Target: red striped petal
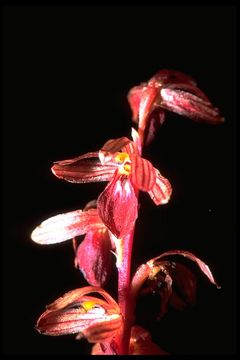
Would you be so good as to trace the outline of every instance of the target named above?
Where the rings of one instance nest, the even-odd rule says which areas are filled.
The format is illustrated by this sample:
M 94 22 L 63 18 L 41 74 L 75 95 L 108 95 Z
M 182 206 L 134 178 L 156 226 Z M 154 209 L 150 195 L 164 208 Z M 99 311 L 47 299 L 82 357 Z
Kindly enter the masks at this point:
M 150 196 L 156 205 L 165 204 L 169 201 L 172 192 L 172 188 L 170 183 L 167 179 L 163 177 L 157 169 L 155 169 L 156 173 L 156 181 L 152 189 L 148 192 Z
M 105 310 L 103 306 L 99 305 L 87 312 L 81 304 L 81 301 L 77 304 L 73 304 L 72 307 L 54 311 L 47 310 L 39 319 L 37 323 L 36 328 L 39 332 L 45 335 L 57 336 L 71 334 L 80 333 L 91 342 L 96 342 L 107 339 L 115 335 L 114 331 L 115 331 L 121 327 L 122 321 L 121 315 L 116 313 L 108 314 Z M 96 303 L 97 305 L 97 298 L 92 298 Z
M 79 267 L 88 283 L 94 286 L 104 286 L 109 279 L 111 272 L 112 259 L 111 258 L 111 243 L 108 232 L 106 228 L 102 228 L 97 230 L 89 231 L 79 246 L 77 250 L 76 261 Z
M 214 124 L 220 123 L 224 121 L 224 118 L 219 114 L 219 109 L 214 107 L 209 101 L 201 97 L 195 95 L 188 92 L 177 89 L 164 88 L 160 90 L 162 99 L 161 102 L 161 107 L 162 107 L 197 121 L 203 121 Z
M 103 181 L 109 181 L 112 177 L 115 171 L 116 167 L 112 164 L 102 165 L 100 161 L 98 156 L 98 152 L 93 153 L 88 153 L 72 159 L 55 162 L 51 169 L 54 175 L 69 182 L 78 183 L 96 182 Z
M 130 174 L 131 181 L 136 188 L 140 189 L 140 190 L 148 192 L 152 189 L 156 181 L 156 171 L 155 169 L 149 161 L 137 155 L 135 156 L 131 156 L 131 176 Z
M 122 319 L 119 313 L 119 307 L 111 297 L 102 288 L 86 287 L 85 288 L 73 290 L 65 294 L 48 307 L 46 311 L 41 315 L 37 322 L 36 329 L 41 333 L 54 336 L 69 334 L 80 333 L 90 341 L 99 341 L 99 339 L 107 339 L 112 335 L 122 326 Z M 107 298 L 107 301 L 94 297 L 84 295 L 92 292 L 96 292 Z
M 216 288 L 220 288 L 220 287 L 216 282 L 208 266 L 201 260 L 192 253 L 187 251 L 181 250 L 170 250 L 172 251 L 168 251 L 155 258 L 150 261 L 152 262 L 156 261 L 159 259 L 167 256 L 176 255 L 180 255 L 185 257 L 193 261 L 198 265 L 201 270 L 207 277 L 210 281 L 212 283 L 218 287 Z
M 104 318 L 103 320 L 94 322 L 89 326 L 85 328 L 82 332 L 82 333 L 86 339 L 87 338 L 88 342 L 93 343 L 103 342 L 107 340 L 109 341 L 111 339 L 115 336 L 117 330 L 118 332 L 122 326 L 122 319 L 121 315 L 117 314 L 111 314 L 113 315 L 108 315 L 108 318 Z
M 154 84 L 158 84 L 158 86 L 162 88 L 175 89 L 183 90 L 193 94 L 207 101 L 209 101 L 207 97 L 197 86 L 197 84 L 195 80 L 191 77 L 190 76 L 174 70 L 164 70 L 166 69 L 159 71 L 149 82 L 149 84 Z M 161 106 L 161 102 L 159 102 L 160 107 Z
M 123 146 L 121 150 L 123 151 L 121 152 L 124 152 L 130 155 L 133 154 L 138 154 L 138 149 L 137 144 L 131 141 L 131 143 L 130 141 L 127 145 Z
M 99 287 L 87 286 L 86 287 L 75 289 L 66 293 L 61 297 L 59 298 L 49 305 L 47 305 L 47 309 L 50 310 L 56 310 L 64 308 L 71 304 L 72 304 L 79 301 L 84 298 L 84 302 L 86 299 L 86 295 L 93 293 L 97 293 L 101 295 L 104 299 L 105 300 L 99 299 L 98 300 L 98 304 L 102 305 L 103 307 L 103 304 L 109 313 L 111 308 L 119 309 L 118 305 L 112 297 L 103 289 Z
M 98 152 L 90 152 L 79 156 L 72 159 L 68 159 L 60 161 L 54 162 L 54 164 L 63 165 L 61 166 L 75 164 L 77 162 L 84 159 L 91 159 L 98 158 Z
M 32 240 L 37 243 L 44 245 L 58 243 L 71 239 L 77 236 L 82 235 L 93 229 L 98 229 L 103 227 L 103 224 L 100 218 L 96 209 L 90 209 L 87 211 L 78 210 L 62 214 L 56 215 L 44 221 L 37 227 L 33 231 L 31 235 Z
M 122 138 L 112 139 L 107 141 L 103 146 L 100 151 L 104 151 L 113 153 L 117 152 L 121 150 L 123 146 L 127 145 L 131 140 L 125 137 L 120 137 Z
M 176 89 L 186 91 L 195 95 L 203 99 L 208 102 L 209 102 L 209 100 L 205 94 L 195 85 L 191 84 L 179 83 L 174 83 L 172 84 L 168 84 L 166 87 L 169 89 Z
M 138 202 L 133 188 L 128 178 L 124 176 L 119 176 L 116 171 L 116 174 L 111 182 L 107 186 L 101 194 L 98 199 L 98 206 L 99 214 L 103 222 L 109 229 L 117 238 L 121 238 L 128 234 L 132 229 L 134 225 L 137 215 Z

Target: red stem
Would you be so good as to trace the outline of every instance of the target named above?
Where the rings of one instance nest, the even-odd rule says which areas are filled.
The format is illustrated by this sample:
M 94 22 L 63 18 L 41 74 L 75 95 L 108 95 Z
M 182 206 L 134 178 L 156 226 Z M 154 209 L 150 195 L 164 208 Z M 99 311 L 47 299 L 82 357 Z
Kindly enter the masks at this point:
M 123 326 L 122 333 L 119 339 L 119 355 L 127 355 L 129 351 L 129 344 L 131 332 L 131 328 L 133 320 L 133 306 L 132 300 L 130 296 L 130 285 L 131 263 L 131 259 L 133 242 L 134 234 L 134 228 L 129 234 L 124 237 L 123 242 L 123 255 L 122 262 L 118 269 L 118 302 L 123 319 Z

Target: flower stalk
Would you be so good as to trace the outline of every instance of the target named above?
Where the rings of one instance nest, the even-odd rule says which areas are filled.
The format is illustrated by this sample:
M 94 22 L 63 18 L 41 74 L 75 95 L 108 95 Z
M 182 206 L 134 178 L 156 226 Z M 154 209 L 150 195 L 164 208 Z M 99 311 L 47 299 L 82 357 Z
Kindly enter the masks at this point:
M 123 240 L 123 253 L 122 262 L 118 269 L 118 302 L 121 313 L 123 317 L 123 328 L 119 338 L 119 354 L 121 355 L 128 354 L 129 350 L 129 346 L 131 331 L 131 327 L 134 320 L 132 310 L 133 312 L 133 304 L 130 291 L 131 260 L 134 235 L 134 228 L 130 233 L 125 236 Z
M 125 236 L 123 240 L 123 252 L 122 261 L 118 269 L 118 302 L 121 313 L 123 317 L 123 330 L 120 337 L 119 342 L 119 355 L 129 354 L 130 341 L 131 335 L 131 328 L 133 324 L 134 320 L 134 314 L 133 316 L 135 300 L 132 296 L 131 289 L 131 265 L 132 253 L 134 237 L 135 225 L 134 226 L 130 233 Z M 132 130 L 132 135 L 137 145 L 139 155 L 141 156 L 142 152 L 142 146 L 144 137 L 144 133 L 141 128 L 138 128 L 138 132 L 136 133 Z M 136 198 L 138 199 L 139 191 L 135 189 Z

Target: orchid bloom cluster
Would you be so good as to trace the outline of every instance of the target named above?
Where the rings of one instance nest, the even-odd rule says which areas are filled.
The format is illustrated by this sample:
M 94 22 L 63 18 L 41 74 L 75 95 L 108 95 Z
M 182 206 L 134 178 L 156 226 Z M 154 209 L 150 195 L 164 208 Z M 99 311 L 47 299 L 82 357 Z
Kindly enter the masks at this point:
M 158 319 L 165 315 L 170 305 L 180 310 L 187 304 L 194 304 L 196 289 L 196 274 L 185 265 L 173 259 L 181 257 L 194 262 L 210 282 L 219 288 L 208 266 L 192 253 L 184 250 L 173 250 L 163 253 L 141 265 L 131 278 L 131 259 L 135 225 L 138 215 L 139 202 L 138 197 L 139 191 L 147 192 L 155 205 L 165 205 L 173 194 L 171 184 L 150 161 L 142 157 L 143 147 L 152 142 L 156 133 L 165 120 L 166 110 L 185 116 L 196 121 L 214 124 L 222 123 L 224 119 L 191 77 L 173 70 L 161 70 L 148 81 L 132 88 L 128 94 L 128 100 L 131 107 L 134 126 L 131 134 L 132 138 L 123 137 L 109 140 L 97 151 L 78 156 L 72 159 L 55 162 L 51 170 L 56 177 L 72 183 L 107 182 L 106 187 L 96 200 L 89 201 L 85 208 L 54 216 L 44 221 L 32 232 L 31 237 L 34 242 L 43 245 L 54 244 L 72 239 L 75 252 L 75 267 L 79 268 L 89 285 L 68 292 L 48 306 L 37 322 L 36 329 L 42 334 L 54 336 L 72 334 L 77 334 L 77 339 L 84 338 L 93 344 L 92 355 L 153 354 L 167 354 L 157 344 L 153 343 L 150 333 L 135 322 L 135 313 L 137 300 L 146 293 L 158 292 L 160 301 Z M 115 256 L 118 275 L 118 298 L 116 302 L 103 288 L 111 277 L 112 261 L 112 252 Z

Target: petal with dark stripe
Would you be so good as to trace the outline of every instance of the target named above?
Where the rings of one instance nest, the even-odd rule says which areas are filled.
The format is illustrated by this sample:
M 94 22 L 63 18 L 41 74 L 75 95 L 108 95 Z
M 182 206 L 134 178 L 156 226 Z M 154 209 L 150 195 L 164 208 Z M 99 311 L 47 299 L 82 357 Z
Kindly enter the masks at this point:
M 185 91 L 197 96 L 203 99 L 208 102 L 209 102 L 209 100 L 205 94 L 204 93 L 204 92 L 199 89 L 196 85 L 181 83 L 174 83 L 172 84 L 168 84 L 166 87 L 166 88 L 171 89 L 173 89 Z
M 133 154 L 138 154 L 138 147 L 137 143 L 136 143 L 132 141 L 130 141 L 127 145 L 123 146 L 123 149 L 122 147 L 121 151 L 126 153 L 130 155 Z
M 97 182 L 104 181 L 109 181 L 112 177 L 116 168 L 113 164 L 102 165 L 100 161 L 98 156 L 98 152 L 93 153 L 88 153 L 72 159 L 55 162 L 51 169 L 54 175 L 61 179 L 68 181 L 68 182 L 79 183 Z
M 157 169 L 155 169 L 156 173 L 156 181 L 152 189 L 148 192 L 150 196 L 156 205 L 165 204 L 169 201 L 172 192 L 172 188 L 170 182 L 164 177 L 163 177 Z
M 212 283 L 218 288 L 220 288 L 220 287 L 216 282 L 208 266 L 202 260 L 197 257 L 192 253 L 184 250 L 170 250 L 151 260 L 151 262 L 157 261 L 158 259 L 163 258 L 168 256 L 179 255 L 183 256 L 193 261 L 197 264 L 200 269 L 206 276 L 210 281 Z
M 103 192 L 100 195 L 98 199 L 98 206 L 99 214 L 103 222 L 109 229 L 117 238 L 122 238 L 129 233 L 132 229 L 134 225 L 135 221 L 137 217 L 137 212 L 138 204 L 135 192 L 127 176 L 119 176 L 117 171 L 113 179 L 107 186 Z
M 156 180 L 156 171 L 155 169 L 149 161 L 137 155 L 135 156 L 131 156 L 131 173 L 130 177 L 133 184 L 135 186 L 140 190 L 145 191 L 147 192 L 151 190 L 155 184 Z
M 122 148 L 124 146 L 130 142 L 131 140 L 126 137 L 120 137 L 122 138 L 112 139 L 107 141 L 103 146 L 100 151 L 104 151 L 114 153 L 120 151 Z
M 75 289 L 70 291 L 66 293 L 61 297 L 56 300 L 52 303 L 46 306 L 48 310 L 56 310 L 64 308 L 71 304 L 72 304 L 79 301 L 84 297 L 92 293 L 97 293 L 101 295 L 104 299 L 104 300 L 99 299 L 102 305 L 105 304 L 104 306 L 108 308 L 108 313 L 110 308 L 118 308 L 118 305 L 114 299 L 103 289 L 99 287 L 87 286 L 86 287 Z
M 97 209 L 90 209 L 87 211 L 78 210 L 54 216 L 44 221 L 38 226 L 34 229 L 31 235 L 32 240 L 37 243 L 44 245 L 58 243 L 71 239 L 77 236 L 82 235 L 93 229 L 98 229 L 104 227 L 104 226 L 98 214 Z
M 224 118 L 220 114 L 219 109 L 214 107 L 209 101 L 204 98 L 195 95 L 189 92 L 183 91 L 178 89 L 163 88 L 161 91 L 161 107 L 170 110 L 179 114 L 190 118 L 197 121 L 201 121 L 213 124 L 217 124 L 223 122 Z

